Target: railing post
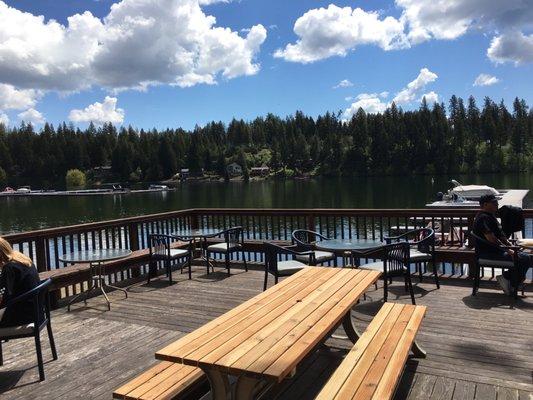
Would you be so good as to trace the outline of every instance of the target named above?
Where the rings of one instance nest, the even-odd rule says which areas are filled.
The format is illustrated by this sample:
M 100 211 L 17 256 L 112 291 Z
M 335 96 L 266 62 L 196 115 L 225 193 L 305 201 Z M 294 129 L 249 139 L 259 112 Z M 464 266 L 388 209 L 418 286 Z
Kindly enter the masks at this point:
M 128 227 L 129 247 L 131 251 L 136 251 L 140 249 L 139 243 L 138 230 L 138 224 L 136 223 L 132 223 L 128 225 Z M 140 275 L 140 266 L 132 268 L 132 277 L 137 279 Z
M 46 239 L 43 237 L 37 237 L 36 240 L 36 265 L 39 272 L 43 272 L 48 271 L 49 267 L 48 265 L 47 258 Z
M 190 216 L 191 225 L 191 229 L 199 229 L 199 219 L 200 215 L 195 211 L 193 211 Z
M 311 215 L 308 215 L 307 220 L 307 229 L 311 231 L 315 231 L 316 229 L 316 224 L 315 217 L 312 213 Z

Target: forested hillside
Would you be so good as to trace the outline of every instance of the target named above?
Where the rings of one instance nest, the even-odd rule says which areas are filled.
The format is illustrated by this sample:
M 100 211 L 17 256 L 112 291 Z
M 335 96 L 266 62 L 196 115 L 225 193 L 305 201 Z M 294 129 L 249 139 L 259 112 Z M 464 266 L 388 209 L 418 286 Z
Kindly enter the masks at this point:
M 171 177 L 181 168 L 190 168 L 191 172 L 205 171 L 223 175 L 227 164 L 235 161 L 247 167 L 268 165 L 274 173 L 283 176 L 302 174 L 333 175 L 364 175 L 520 171 L 533 169 L 533 115 L 524 100 L 516 99 L 510 108 L 486 98 L 482 106 L 477 106 L 473 96 L 464 104 L 463 99 L 452 96 L 447 107 L 443 104 L 428 105 L 424 100 L 417 111 L 404 111 L 394 105 L 382 114 L 368 114 L 360 109 L 349 121 L 343 121 L 340 114 L 328 113 L 315 119 L 298 112 L 284 119 L 270 114 L 252 121 L 232 120 L 227 126 L 221 122 L 213 122 L 190 131 L 175 127 L 160 131 L 120 127 L 106 124 L 98 128 L 91 124 L 85 131 L 63 123 L 55 127 L 47 122 L 38 133 L 28 124 L 8 129 L 0 124 L 0 185 L 18 185 L 29 184 L 46 188 L 64 184 L 66 171 L 75 168 L 88 171 L 97 166 L 112 165 L 113 180 L 134 182 L 163 180 Z

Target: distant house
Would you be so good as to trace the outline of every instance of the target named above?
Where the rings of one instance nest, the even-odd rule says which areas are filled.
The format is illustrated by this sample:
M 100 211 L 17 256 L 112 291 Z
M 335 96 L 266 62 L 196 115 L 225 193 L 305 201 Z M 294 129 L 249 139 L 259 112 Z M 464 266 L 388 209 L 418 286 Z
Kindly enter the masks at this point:
M 241 176 L 243 173 L 242 167 L 239 164 L 235 163 L 230 163 L 226 168 L 227 172 L 230 177 L 234 177 Z
M 252 167 L 250 170 L 250 176 L 268 176 L 270 172 L 270 168 L 266 166 L 261 166 L 263 167 Z
M 101 180 L 105 180 L 110 177 L 111 177 L 112 173 L 112 167 L 110 166 L 97 166 L 92 169 L 92 174 L 94 179 L 99 181 Z
M 178 176 L 180 180 L 186 180 L 189 178 L 190 174 L 190 169 L 186 168 L 182 168 L 179 173 Z

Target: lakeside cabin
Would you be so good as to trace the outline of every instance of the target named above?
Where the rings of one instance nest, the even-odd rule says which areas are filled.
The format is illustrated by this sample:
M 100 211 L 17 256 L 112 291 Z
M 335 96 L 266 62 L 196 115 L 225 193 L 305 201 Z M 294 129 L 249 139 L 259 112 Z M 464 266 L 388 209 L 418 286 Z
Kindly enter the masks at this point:
M 263 166 L 259 167 L 254 167 L 250 168 L 250 176 L 254 176 L 263 177 L 268 176 L 270 173 L 270 168 L 266 166 Z
M 215 399 L 330 400 L 344 398 L 391 400 L 530 400 L 533 396 L 531 348 L 533 301 L 530 271 L 520 297 L 506 296 L 497 286 L 495 278 L 503 270 L 499 264 L 482 267 L 467 239 L 478 209 L 203 209 L 183 210 L 5 235 L 13 247 L 31 257 L 44 284 L 33 295 L 38 305 L 48 291 L 52 310 L 43 320 L 18 328 L 0 329 L 0 399 L 5 400 L 33 399 L 52 400 L 89 399 Z M 384 246 L 393 226 L 414 227 L 414 238 Z M 521 238 L 533 238 L 533 209 L 525 209 Z M 454 236 L 434 229 L 445 220 L 463 228 Z M 389 263 L 391 249 L 402 247 L 404 256 Z M 94 279 L 101 285 L 91 290 Z

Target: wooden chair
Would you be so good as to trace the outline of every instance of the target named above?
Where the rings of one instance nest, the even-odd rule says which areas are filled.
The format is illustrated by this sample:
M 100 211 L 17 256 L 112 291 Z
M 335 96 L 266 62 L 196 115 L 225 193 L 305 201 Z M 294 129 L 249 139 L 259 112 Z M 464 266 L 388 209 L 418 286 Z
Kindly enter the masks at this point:
M 180 266 L 181 272 L 183 272 L 183 268 L 188 265 L 189 279 L 192 279 L 192 272 L 191 267 L 193 255 L 193 240 L 189 238 L 183 238 L 176 236 L 161 234 L 152 234 L 148 237 L 150 248 L 149 247 L 150 260 L 148 278 L 148 283 L 150 283 L 151 276 L 156 274 L 158 262 L 163 261 L 169 281 L 172 285 L 172 261 L 181 261 Z M 172 241 L 178 241 L 187 243 L 187 248 L 172 248 Z
M 222 234 L 224 238 L 224 242 L 206 246 L 206 259 L 208 271 L 209 271 L 209 257 L 210 253 L 216 253 L 224 255 L 225 265 L 229 276 L 230 274 L 231 258 L 231 254 L 240 252 L 244 263 L 245 271 L 248 271 L 244 250 L 244 235 L 242 227 L 233 227 L 224 231 Z
M 386 244 L 403 241 L 409 242 L 410 246 L 410 260 L 409 264 L 414 263 L 419 274 L 419 279 L 422 283 L 423 276 L 422 265 L 426 271 L 427 265 L 431 261 L 436 286 L 440 290 L 440 285 L 438 277 L 438 270 L 435 257 L 435 233 L 433 229 L 429 228 L 422 228 L 409 231 L 401 235 L 385 238 Z
M 330 239 L 317 232 L 301 229 L 292 232 L 292 242 L 297 245 L 300 251 L 313 251 L 315 264 L 323 264 L 327 262 L 333 261 L 334 266 L 337 266 L 337 258 L 334 253 L 330 252 L 315 250 L 314 242 L 319 238 L 322 240 L 326 240 Z M 311 265 L 311 256 L 296 256 L 295 259 L 306 264 Z
M 272 274 L 277 285 L 279 277 L 289 276 L 309 266 L 295 259 L 296 256 L 307 256 L 311 258 L 311 263 L 313 263 L 314 252 L 312 251 L 298 252 L 298 245 L 287 246 L 283 247 L 272 243 L 264 242 L 265 256 L 265 269 L 264 290 L 267 290 L 268 275 Z M 281 255 L 291 256 L 293 259 L 279 260 L 279 259 Z
M 415 304 L 414 294 L 409 266 L 410 258 L 410 244 L 407 242 L 399 242 L 385 245 L 383 248 L 383 261 L 379 261 L 362 265 L 359 268 L 376 270 L 382 272 L 382 276 L 384 284 L 384 301 L 387 302 L 388 296 L 388 285 L 392 283 L 392 278 L 398 276 L 404 276 L 405 289 L 410 293 L 412 304 Z M 359 252 L 356 256 L 360 256 Z
M 503 271 L 518 268 L 518 261 L 517 252 L 521 249 L 517 246 L 509 246 L 504 248 L 515 250 L 515 256 L 513 260 L 503 260 L 495 258 L 491 258 L 486 255 L 481 254 L 479 250 L 479 243 L 483 243 L 485 246 L 489 246 L 501 251 L 501 247 L 486 240 L 471 232 L 469 235 L 473 242 L 475 250 L 475 261 L 473 275 L 473 286 L 472 295 L 475 296 L 479 290 L 481 275 L 481 269 L 488 268 L 492 269 L 497 268 Z M 518 296 L 518 287 L 515 287 L 513 293 L 515 300 Z M 522 295 L 524 295 L 524 289 L 525 283 L 522 283 Z
M 53 360 L 57 360 L 58 358 L 52 331 L 50 312 L 50 305 L 48 291 L 49 287 L 52 282 L 51 278 L 41 282 L 37 287 L 19 296 L 8 301 L 5 308 L 8 308 L 18 303 L 30 300 L 33 302 L 34 310 L 32 322 L 21 326 L 8 327 L 0 328 L 0 366 L 4 365 L 3 364 L 2 341 L 13 340 L 23 338 L 34 337 L 37 357 L 40 381 L 45 381 L 44 366 L 40 336 L 41 329 L 47 328 Z

